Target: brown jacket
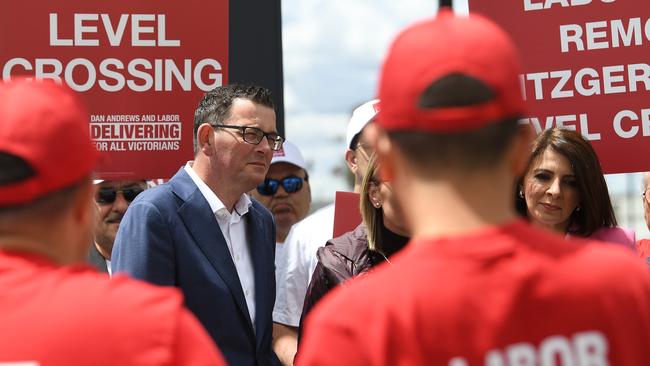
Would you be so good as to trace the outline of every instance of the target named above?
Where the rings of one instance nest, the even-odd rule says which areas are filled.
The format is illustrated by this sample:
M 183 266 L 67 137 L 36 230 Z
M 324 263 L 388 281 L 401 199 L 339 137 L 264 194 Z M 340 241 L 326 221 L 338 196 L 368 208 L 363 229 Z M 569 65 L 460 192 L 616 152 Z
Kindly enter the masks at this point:
M 356 229 L 328 241 L 325 246 L 318 249 L 317 254 L 318 262 L 311 279 L 306 295 L 300 324 L 316 303 L 332 289 L 349 279 L 366 272 L 375 265 L 385 260 L 384 256 L 378 252 L 369 250 L 365 226 L 361 223 Z

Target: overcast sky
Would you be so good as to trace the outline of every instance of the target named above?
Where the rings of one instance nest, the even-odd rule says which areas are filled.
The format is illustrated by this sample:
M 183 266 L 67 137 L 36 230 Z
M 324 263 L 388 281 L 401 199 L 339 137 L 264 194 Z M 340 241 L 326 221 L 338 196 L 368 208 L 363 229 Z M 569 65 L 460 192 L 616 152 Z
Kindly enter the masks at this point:
M 390 42 L 400 29 L 414 21 L 433 16 L 437 10 L 437 1 L 427 0 L 409 0 L 401 1 L 371 0 L 337 1 L 314 0 L 310 1 L 284 0 L 282 4 L 285 90 L 286 133 L 288 138 L 299 146 L 310 165 L 312 190 L 315 200 L 333 200 L 335 191 L 348 189 L 343 174 L 343 158 L 345 151 L 344 135 L 349 116 L 354 107 L 374 97 L 380 64 Z M 455 7 L 462 12 L 467 12 L 467 4 L 460 4 Z

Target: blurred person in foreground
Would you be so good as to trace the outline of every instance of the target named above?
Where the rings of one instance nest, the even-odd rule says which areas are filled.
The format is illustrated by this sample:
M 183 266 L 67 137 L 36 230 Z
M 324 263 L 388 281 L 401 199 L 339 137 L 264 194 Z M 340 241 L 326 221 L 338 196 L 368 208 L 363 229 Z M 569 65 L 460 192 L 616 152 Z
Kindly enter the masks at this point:
M 317 249 L 323 246 L 333 235 L 335 205 L 333 203 L 318 210 L 294 226 L 285 240 L 286 254 L 286 263 L 281 275 L 283 281 L 277 283 L 276 300 L 273 312 L 274 330 L 274 338 L 283 340 L 276 344 L 276 350 L 286 366 L 295 356 L 297 346 L 298 330 L 305 297 L 311 276 L 317 264 L 316 253 Z M 348 168 L 354 177 L 354 192 L 360 193 L 361 182 L 366 171 L 369 157 L 372 153 L 372 149 L 362 133 L 365 128 L 373 122 L 380 108 L 379 100 L 375 99 L 364 103 L 355 109 L 347 126 L 345 159 Z
M 93 202 L 95 190 L 91 177 L 98 155 L 89 138 L 88 116 L 80 106 L 72 92 L 52 82 L 32 82 L 20 79 L 0 84 L 0 295 L 0 364 L 29 365 L 224 365 L 223 360 L 208 336 L 195 318 L 183 307 L 181 293 L 172 289 L 163 289 L 121 277 L 110 280 L 84 264 L 92 238 L 96 209 Z
M 194 160 L 187 162 L 168 182 L 147 190 L 138 196 L 130 206 L 120 225 L 113 252 L 111 265 L 114 273 L 122 272 L 158 285 L 178 287 L 183 292 L 186 305 L 197 317 L 219 347 L 228 363 L 234 365 L 278 365 L 279 361 L 272 349 L 272 313 L 275 296 L 274 260 L 275 254 L 275 229 L 271 212 L 247 194 L 265 179 L 274 151 L 281 149 L 284 138 L 277 134 L 274 104 L 269 90 L 260 86 L 229 84 L 215 88 L 204 95 L 195 111 L 194 124 Z
M 650 187 L 650 172 L 646 172 L 643 174 L 642 187 L 642 195 L 644 212 L 644 216 L 647 227 L 650 229 L 650 193 L 647 191 Z M 648 264 L 650 265 L 650 239 L 642 239 L 637 241 L 636 245 L 637 247 L 637 252 L 640 257 L 646 259 Z
M 517 211 L 534 225 L 565 235 L 582 237 L 621 244 L 631 249 L 635 247 L 635 234 L 632 230 L 618 227 L 608 190 L 598 158 L 590 143 L 578 132 L 555 127 L 544 131 L 533 141 L 530 158 L 523 177 L 519 179 L 516 200 Z
M 322 298 L 333 289 L 351 278 L 361 275 L 369 271 L 378 264 L 386 262 L 390 264 L 390 258 L 404 247 L 409 240 L 408 231 L 403 220 L 403 215 L 399 207 L 390 182 L 383 182 L 379 174 L 378 164 L 375 154 L 370 159 L 361 188 L 360 207 L 362 222 L 353 230 L 333 239 L 329 240 L 325 246 L 318 249 L 317 254 L 318 262 L 310 282 L 306 297 L 301 320 L 305 319 L 307 315 Z
M 498 26 L 481 16 L 459 17 L 444 9 L 435 18 L 415 23 L 397 36 L 384 63 L 378 88 L 382 106 L 378 119 L 366 132 L 380 159 L 382 178 L 391 182 L 413 240 L 391 259 L 392 265 L 381 264 L 369 275 L 351 281 L 325 297 L 308 317 L 297 363 L 307 365 L 436 365 L 457 366 L 555 363 L 605 365 L 642 365 L 650 359 L 650 273 L 626 248 L 565 238 L 533 226 L 517 216 L 514 207 L 513 183 L 526 167 L 532 131 L 517 121 L 525 112 L 517 76 L 521 70 L 513 42 Z
M 265 206 L 274 216 L 276 231 L 275 268 L 276 282 L 280 288 L 284 282 L 287 271 L 287 245 L 284 241 L 293 225 L 306 217 L 311 203 L 311 193 L 308 174 L 305 161 L 297 146 L 286 140 L 281 149 L 274 152 L 269 170 L 264 181 L 251 191 L 251 195 Z M 296 341 L 294 333 L 291 329 L 283 325 L 274 323 L 273 328 L 273 347 L 281 362 L 285 365 L 291 365 L 296 351 Z
M 116 235 L 121 221 L 128 207 L 135 197 L 147 188 L 147 184 L 145 180 L 95 180 L 94 182 L 96 187 L 95 200 L 98 212 L 97 222 L 94 229 L 94 241 L 88 257 L 88 262 L 95 267 L 101 272 L 111 274 L 110 261 Z

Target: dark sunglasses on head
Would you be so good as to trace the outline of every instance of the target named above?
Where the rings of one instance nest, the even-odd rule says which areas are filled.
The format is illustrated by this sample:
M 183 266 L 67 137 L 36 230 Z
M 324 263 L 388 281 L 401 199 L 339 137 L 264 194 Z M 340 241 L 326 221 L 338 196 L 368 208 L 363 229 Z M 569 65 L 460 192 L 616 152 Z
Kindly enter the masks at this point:
M 287 193 L 293 193 L 298 191 L 302 188 L 304 179 L 296 176 L 288 176 L 281 180 L 266 178 L 264 182 L 257 186 L 257 190 L 261 195 L 270 196 L 275 194 L 278 190 L 281 184 Z
M 116 200 L 117 194 L 121 192 L 124 198 L 128 202 L 134 201 L 135 197 L 144 191 L 144 188 L 138 187 L 129 188 L 118 190 L 111 188 L 99 188 L 96 194 L 95 199 L 98 204 L 112 204 Z

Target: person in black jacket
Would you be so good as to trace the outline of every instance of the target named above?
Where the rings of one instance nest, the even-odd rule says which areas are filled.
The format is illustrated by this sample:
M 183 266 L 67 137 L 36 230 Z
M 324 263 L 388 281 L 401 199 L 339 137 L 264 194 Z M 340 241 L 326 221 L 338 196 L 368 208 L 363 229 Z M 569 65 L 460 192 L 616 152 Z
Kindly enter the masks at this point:
M 362 216 L 362 222 L 355 229 L 327 242 L 325 246 L 318 249 L 317 254 L 318 261 L 310 282 L 305 299 L 301 320 L 301 325 L 306 316 L 316 303 L 332 289 L 349 279 L 365 273 L 378 264 L 385 262 L 390 263 L 389 258 L 405 246 L 409 239 L 407 230 L 404 223 L 391 186 L 390 182 L 381 182 L 379 178 L 377 160 L 374 154 L 370 160 L 366 174 L 362 182 L 360 202 L 360 209 Z

